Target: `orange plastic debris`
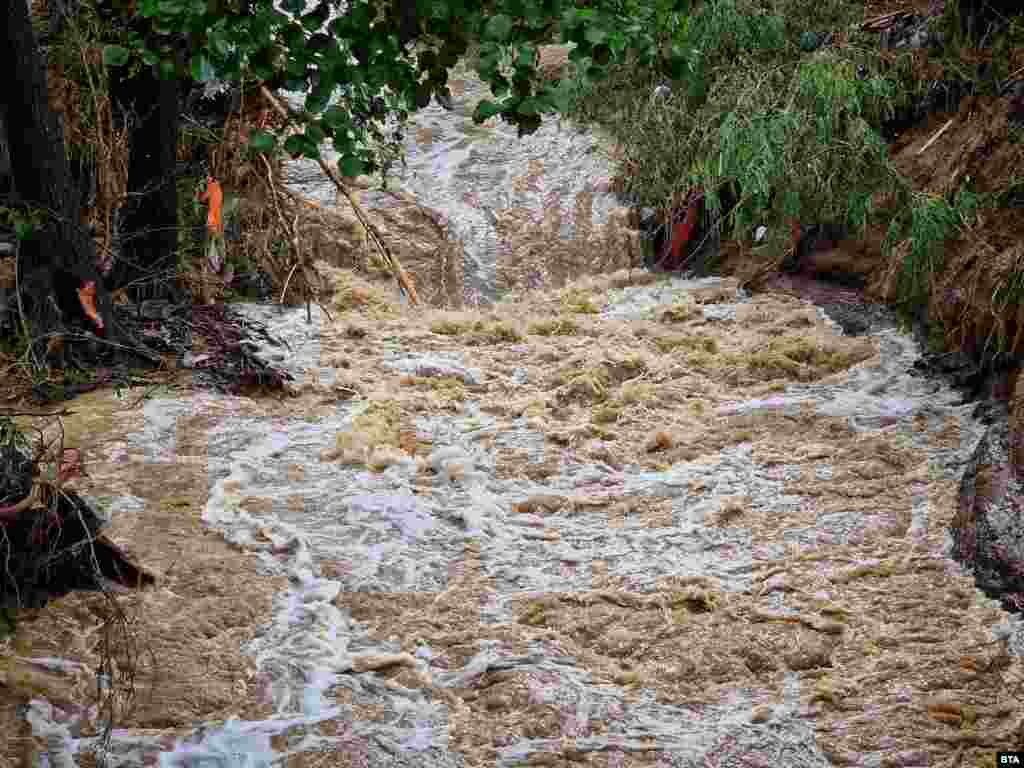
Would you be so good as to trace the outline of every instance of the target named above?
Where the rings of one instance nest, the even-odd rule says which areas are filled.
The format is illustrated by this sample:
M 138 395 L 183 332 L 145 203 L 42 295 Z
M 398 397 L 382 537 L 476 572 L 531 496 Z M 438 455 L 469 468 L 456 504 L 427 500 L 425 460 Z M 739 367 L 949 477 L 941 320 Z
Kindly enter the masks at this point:
M 96 291 L 96 285 L 95 281 L 87 281 L 81 285 L 77 290 L 80 304 L 85 312 L 86 316 L 90 318 L 98 329 L 104 329 L 104 324 L 102 319 L 98 314 L 95 303 Z
M 213 234 L 222 234 L 224 230 L 222 213 L 223 205 L 223 192 L 220 184 L 213 176 L 207 176 L 207 190 L 199 195 L 198 198 L 201 202 L 209 201 L 209 207 L 207 223 L 209 231 Z

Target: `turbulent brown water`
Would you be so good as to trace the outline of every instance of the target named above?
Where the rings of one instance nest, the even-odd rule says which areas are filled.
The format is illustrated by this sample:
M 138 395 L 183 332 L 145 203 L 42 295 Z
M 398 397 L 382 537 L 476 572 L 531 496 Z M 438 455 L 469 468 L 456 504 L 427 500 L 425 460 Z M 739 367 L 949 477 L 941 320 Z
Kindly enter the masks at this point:
M 529 292 L 484 309 L 453 313 L 399 307 L 388 297 L 329 322 L 315 307 L 311 326 L 303 310 L 245 309 L 291 345 L 268 349 L 300 382 L 294 398 L 270 403 L 193 391 L 150 398 L 130 419 L 77 427 L 97 446 L 95 464 L 169 498 L 160 521 L 174 521 L 171 473 L 201 463 L 202 476 L 191 526 L 162 535 L 199 542 L 203 525 L 233 546 L 218 553 L 220 571 L 196 548 L 167 564 L 162 606 L 187 593 L 177 631 L 186 637 L 160 685 L 169 693 L 111 738 L 111 765 L 212 766 L 493 766 L 578 764 L 608 766 L 907 766 L 981 764 L 997 749 L 1019 744 L 1024 724 L 1021 630 L 949 557 L 948 526 L 955 512 L 957 484 L 982 429 L 948 385 L 910 374 L 919 352 L 910 338 L 880 323 L 866 337 L 848 338 L 815 307 L 786 296 L 743 294 L 732 280 L 658 278 L 634 271 L 581 282 L 562 292 Z M 512 192 L 501 186 L 537 158 L 577 157 L 582 139 L 569 128 L 520 145 L 497 129 L 461 146 L 467 115 L 428 112 L 423 125 L 436 131 L 434 149 L 412 162 L 407 182 L 417 190 L 416 173 L 443 180 L 431 201 L 477 237 L 485 219 L 451 201 Z M 98 715 L 36 697 L 27 719 L 50 765 L 84 764 L 97 741 L 86 734 Z M 545 206 L 581 169 L 539 162 L 540 189 L 517 201 L 542 219 Z M 97 503 L 150 537 L 141 500 L 114 487 L 91 489 Z M 482 287 L 496 255 L 490 246 L 476 257 Z M 179 580 L 190 563 L 207 582 Z M 204 689 L 217 687 L 217 705 L 203 703 Z

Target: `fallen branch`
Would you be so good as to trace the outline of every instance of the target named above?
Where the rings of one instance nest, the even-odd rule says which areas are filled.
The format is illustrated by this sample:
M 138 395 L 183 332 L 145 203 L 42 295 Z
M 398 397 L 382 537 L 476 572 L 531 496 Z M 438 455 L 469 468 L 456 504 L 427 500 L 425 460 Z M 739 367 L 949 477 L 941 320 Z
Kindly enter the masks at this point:
M 954 118 L 951 118 L 936 132 L 928 142 L 918 150 L 917 155 L 921 155 L 939 139 L 954 122 Z
M 890 27 L 897 19 L 903 18 L 909 16 L 909 12 L 903 11 L 898 11 L 881 15 L 865 21 L 861 25 L 861 29 L 867 31 L 876 31 Z
M 415 288 L 397 258 L 393 256 L 380 235 L 357 200 L 334 170 L 319 156 L 316 161 L 338 189 L 348 200 L 362 225 L 380 251 L 384 262 L 391 271 L 403 293 L 408 296 L 411 304 L 415 306 L 419 303 Z M 294 119 L 290 112 L 265 86 L 261 86 L 261 92 L 278 113 L 290 122 Z
M 305 285 L 307 317 L 307 322 L 310 322 L 309 291 L 312 284 L 301 253 L 298 235 L 298 214 L 289 226 L 279 202 L 277 189 L 274 183 L 272 169 L 268 160 L 264 155 L 263 160 L 267 170 L 267 183 L 270 188 L 278 218 L 289 239 L 295 262 L 292 266 L 284 283 L 279 303 L 283 303 L 289 284 L 296 270 L 301 266 Z M 329 321 L 334 322 L 330 313 L 320 300 L 318 293 L 314 291 L 314 297 L 322 311 L 327 315 Z

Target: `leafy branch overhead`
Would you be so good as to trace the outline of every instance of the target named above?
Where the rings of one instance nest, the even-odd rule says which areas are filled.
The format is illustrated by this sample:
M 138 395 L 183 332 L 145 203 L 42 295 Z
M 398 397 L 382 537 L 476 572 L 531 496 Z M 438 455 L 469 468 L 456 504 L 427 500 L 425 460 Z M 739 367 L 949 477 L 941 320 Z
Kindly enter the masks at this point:
M 246 14 L 215 0 L 139 0 L 138 13 L 151 20 L 155 33 L 145 40 L 135 35 L 104 51 L 107 65 L 122 66 L 138 60 L 163 72 L 204 82 L 228 79 L 275 83 L 306 95 L 302 118 L 305 131 L 287 137 L 282 147 L 291 154 L 317 158 L 319 145 L 329 139 L 339 156 L 339 170 L 346 176 L 377 172 L 385 165 L 384 126 L 401 122 L 436 98 L 443 104 L 449 100 L 448 71 L 474 46 L 477 73 L 490 87 L 494 98 L 478 102 L 473 117 L 479 123 L 495 116 L 517 126 L 521 136 L 537 130 L 544 115 L 567 111 L 570 100 L 569 83 L 539 78 L 537 45 L 556 40 L 575 44 L 571 56 L 583 80 L 600 79 L 608 66 L 630 49 L 648 58 L 665 55 L 638 16 L 633 0 L 597 0 L 579 8 L 572 0 L 407 0 L 328 2 L 285 0 L 277 7 L 269 0 L 256 0 Z M 651 13 L 677 18 L 684 27 L 688 0 L 659 0 L 643 5 Z M 253 135 L 250 146 L 259 151 L 272 151 L 278 140 L 269 134 Z M 666 54 L 676 70 L 685 63 L 686 52 L 680 49 Z M 183 39 L 188 41 L 185 57 L 179 53 Z

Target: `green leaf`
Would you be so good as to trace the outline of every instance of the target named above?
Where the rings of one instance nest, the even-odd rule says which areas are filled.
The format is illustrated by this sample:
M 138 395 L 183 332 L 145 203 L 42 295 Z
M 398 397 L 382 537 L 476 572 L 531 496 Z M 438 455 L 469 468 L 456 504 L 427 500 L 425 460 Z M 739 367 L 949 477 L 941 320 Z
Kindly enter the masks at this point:
M 317 113 L 321 112 L 327 107 L 330 96 L 330 90 L 321 87 L 317 87 L 308 93 L 304 104 L 306 111 L 313 113 Z
M 518 106 L 517 111 L 519 114 L 526 115 L 537 115 L 541 110 L 537 99 L 529 97 L 522 100 Z
M 269 152 L 275 147 L 275 137 L 270 133 L 263 131 L 253 131 L 249 137 L 249 145 L 254 151 L 261 152 Z
M 128 63 L 130 56 L 130 51 L 123 47 L 115 45 L 109 45 L 104 47 L 103 52 L 103 61 L 106 66 L 123 66 Z
M 588 26 L 584 33 L 584 38 L 590 43 L 595 46 L 604 43 L 607 37 L 607 33 L 599 27 L 593 26 Z
M 319 157 L 319 149 L 316 143 L 310 141 L 306 135 L 302 134 L 293 134 L 287 138 L 284 144 L 285 151 L 294 156 L 300 155 L 305 157 L 314 158 Z
M 347 125 L 349 121 L 349 115 L 347 110 L 336 104 L 327 108 L 321 116 L 321 120 L 328 128 L 332 129 L 336 126 L 343 125 Z
M 542 91 L 542 95 L 551 105 L 556 110 L 563 113 L 568 111 L 572 97 L 572 86 L 568 80 L 564 80 L 556 87 L 548 87 Z
M 473 119 L 475 123 L 481 123 L 494 116 L 500 114 L 501 108 L 499 105 L 489 100 L 483 100 L 478 103 L 474 112 Z
M 306 138 L 312 143 L 319 145 L 325 138 L 325 133 L 317 124 L 311 124 L 306 126 L 305 134 Z
M 344 155 L 338 162 L 339 173 L 346 178 L 355 178 L 363 173 L 363 163 L 358 157 L 351 155 Z
M 214 69 L 205 55 L 199 55 L 193 57 L 191 61 L 191 74 L 194 81 L 203 83 L 208 82 L 214 79 L 215 75 Z
M 520 46 L 518 52 L 518 57 L 517 66 L 522 67 L 531 67 L 535 66 L 537 53 L 536 48 L 531 44 L 527 43 Z
M 499 74 L 500 75 L 495 75 L 489 84 L 492 94 L 496 97 L 500 98 L 506 95 L 510 89 L 510 83 L 506 78 Z
M 175 60 L 171 58 L 164 58 L 160 60 L 159 68 L 161 80 L 170 80 L 176 78 L 176 67 Z
M 485 27 L 484 34 L 486 38 L 500 42 L 506 42 L 511 35 L 513 27 L 513 23 L 511 18 L 504 14 L 499 14 L 490 18 Z
M 30 220 L 18 218 L 14 222 L 15 237 L 21 241 L 29 239 L 32 235 L 35 229 L 34 225 Z

